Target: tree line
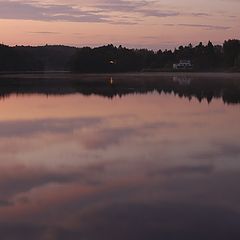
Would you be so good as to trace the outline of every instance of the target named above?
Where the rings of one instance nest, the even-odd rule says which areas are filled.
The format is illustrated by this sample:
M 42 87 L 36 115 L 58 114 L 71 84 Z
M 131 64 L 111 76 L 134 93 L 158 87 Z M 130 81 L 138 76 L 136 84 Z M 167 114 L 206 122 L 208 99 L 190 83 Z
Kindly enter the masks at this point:
M 191 44 L 184 46 L 180 46 L 174 50 L 154 51 L 146 49 L 131 49 L 121 46 L 108 45 L 94 48 L 87 47 L 79 48 L 63 46 L 43 46 L 39 47 L 21 46 L 10 47 L 5 45 L 0 45 L 0 71 L 37 71 L 60 70 L 64 70 L 85 73 L 118 72 L 158 71 L 171 71 L 174 63 L 177 63 L 181 60 L 191 60 L 193 67 L 193 71 L 240 71 L 240 40 L 234 39 L 224 41 L 224 45 L 213 45 L 210 41 L 205 45 L 201 42 L 195 46 Z
M 28 46 L 18 46 L 12 47 L 1 44 L 0 47 L 0 71 L 49 71 L 53 70 L 57 71 L 66 70 L 68 63 L 77 50 L 77 48 L 58 45 L 54 46 L 47 46 L 49 45 L 36 47 Z

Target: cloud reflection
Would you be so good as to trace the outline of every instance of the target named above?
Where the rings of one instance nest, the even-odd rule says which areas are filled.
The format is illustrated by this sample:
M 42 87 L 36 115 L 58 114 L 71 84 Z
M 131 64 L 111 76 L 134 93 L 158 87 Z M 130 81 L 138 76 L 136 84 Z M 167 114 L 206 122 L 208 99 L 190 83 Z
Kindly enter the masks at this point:
M 0 124 L 0 138 L 7 138 L 26 137 L 35 135 L 39 135 L 48 133 L 57 134 L 62 134 L 71 132 L 75 129 L 87 127 L 93 125 L 95 126 L 101 123 L 101 119 L 99 118 L 77 118 L 73 119 L 50 119 L 32 120 L 10 121 L 1 121 Z
M 73 109 L 77 117 L 70 117 L 66 111 L 63 118 L 51 118 L 44 112 L 40 119 L 29 118 L 28 120 L 0 121 L 0 146 L 1 151 L 0 172 L 0 237 L 5 240 L 47 240 L 52 239 L 73 240 L 86 239 L 93 240 L 124 239 L 128 240 L 163 239 L 169 240 L 182 239 L 207 239 L 239 239 L 240 235 L 240 191 L 236 183 L 240 181 L 239 161 L 228 161 L 232 159 L 237 160 L 240 153 L 237 141 L 239 137 L 238 124 L 238 114 L 234 107 L 224 106 L 220 100 L 210 105 L 190 102 L 165 95 L 161 96 L 152 94 L 141 96 L 131 96 L 113 101 L 103 100 L 94 96 L 86 99 L 91 103 L 84 108 L 89 110 L 84 113 L 79 96 L 72 96 L 73 101 L 64 98 L 60 100 L 46 99 L 55 106 L 70 106 L 74 101 Z M 40 110 L 46 107 L 37 101 L 34 106 Z M 225 109 L 219 121 L 219 109 Z M 8 112 L 17 108 L 7 108 Z M 15 149 L 10 156 L 11 147 Z M 96 111 L 95 104 L 101 111 Z M 228 127 L 231 119 L 231 128 Z M 212 111 L 211 115 L 205 114 Z

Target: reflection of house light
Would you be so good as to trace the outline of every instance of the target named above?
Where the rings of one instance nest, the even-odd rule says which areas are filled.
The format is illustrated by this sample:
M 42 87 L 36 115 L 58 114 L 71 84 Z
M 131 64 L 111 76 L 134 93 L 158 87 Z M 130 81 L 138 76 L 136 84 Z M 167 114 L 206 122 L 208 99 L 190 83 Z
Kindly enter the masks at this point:
M 191 80 L 193 79 L 186 77 L 180 77 L 174 76 L 173 79 L 173 81 L 179 83 L 181 85 L 186 85 L 186 86 L 191 84 Z
M 111 76 L 110 83 L 112 86 L 113 84 L 113 78 Z

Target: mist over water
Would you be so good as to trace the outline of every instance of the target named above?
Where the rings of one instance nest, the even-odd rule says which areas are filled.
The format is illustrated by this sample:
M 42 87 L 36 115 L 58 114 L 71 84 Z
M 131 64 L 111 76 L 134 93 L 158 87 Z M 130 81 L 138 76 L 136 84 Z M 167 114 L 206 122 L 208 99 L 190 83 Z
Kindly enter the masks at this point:
M 185 239 L 240 239 L 240 191 L 238 185 L 240 178 L 240 128 L 239 124 L 240 114 L 240 82 L 238 78 L 214 78 L 190 76 L 172 76 L 158 77 L 154 74 L 148 77 L 143 75 L 139 77 L 123 75 L 107 76 L 103 75 L 69 79 L 56 77 L 57 80 L 35 76 L 40 82 L 22 76 L 4 77 L 12 80 L 10 85 L 1 80 L 0 123 L 0 234 L 2 240 L 51 239 L 128 240 L 163 239 L 168 240 Z M 37 87 L 41 83 L 42 88 Z

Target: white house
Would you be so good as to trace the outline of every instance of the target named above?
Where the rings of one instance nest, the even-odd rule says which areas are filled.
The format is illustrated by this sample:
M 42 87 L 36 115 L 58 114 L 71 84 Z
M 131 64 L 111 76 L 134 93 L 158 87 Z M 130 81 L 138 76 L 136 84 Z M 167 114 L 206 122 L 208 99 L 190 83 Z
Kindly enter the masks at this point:
M 176 64 L 173 64 L 173 69 L 176 70 L 185 70 L 192 69 L 193 66 L 190 60 L 180 60 L 180 62 Z

